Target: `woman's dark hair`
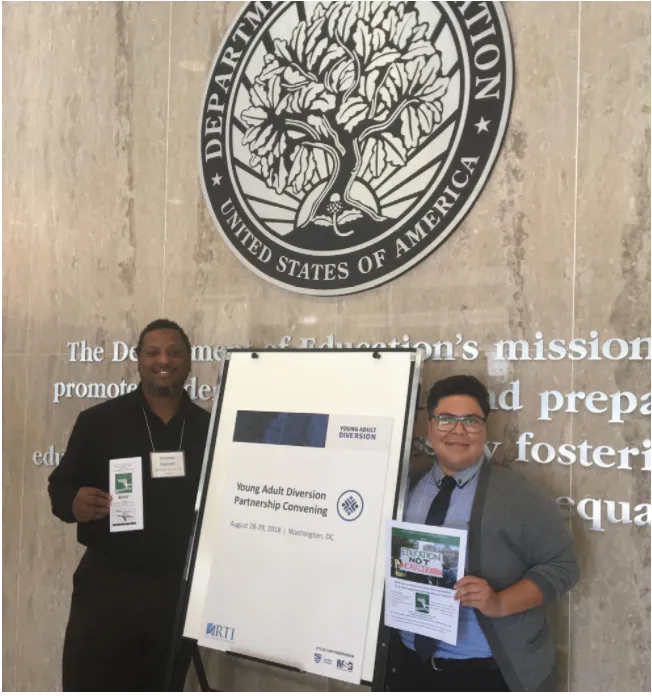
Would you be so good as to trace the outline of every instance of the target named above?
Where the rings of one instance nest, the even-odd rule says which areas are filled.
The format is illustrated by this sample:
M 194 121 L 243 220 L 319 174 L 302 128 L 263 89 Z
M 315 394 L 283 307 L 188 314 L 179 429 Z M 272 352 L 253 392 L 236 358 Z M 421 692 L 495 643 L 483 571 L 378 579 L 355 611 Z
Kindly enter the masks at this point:
M 467 375 L 454 375 L 436 382 L 431 388 L 428 394 L 427 402 L 428 414 L 431 415 L 439 402 L 444 398 L 456 395 L 465 395 L 474 398 L 480 406 L 486 419 L 490 412 L 489 394 L 487 389 L 482 382 L 475 377 Z
M 153 331 L 163 329 L 171 329 L 176 331 L 179 333 L 189 355 L 191 355 L 191 345 L 188 337 L 184 331 L 176 322 L 166 319 L 156 319 L 149 324 L 141 331 L 135 351 L 137 355 L 140 355 L 145 335 Z

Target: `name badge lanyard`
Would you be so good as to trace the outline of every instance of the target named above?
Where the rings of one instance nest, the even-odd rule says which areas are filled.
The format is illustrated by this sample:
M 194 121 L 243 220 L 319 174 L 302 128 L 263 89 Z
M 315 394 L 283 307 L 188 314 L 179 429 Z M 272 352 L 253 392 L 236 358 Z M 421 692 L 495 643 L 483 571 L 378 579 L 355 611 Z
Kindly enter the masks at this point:
M 156 452 L 151 431 L 146 413 L 144 408 L 141 404 L 141 408 L 145 420 L 149 436 L 152 449 L 152 452 Z M 180 453 L 182 450 L 182 446 L 186 420 L 184 416 L 184 419 L 182 425 L 181 435 L 180 442 L 178 449 Z

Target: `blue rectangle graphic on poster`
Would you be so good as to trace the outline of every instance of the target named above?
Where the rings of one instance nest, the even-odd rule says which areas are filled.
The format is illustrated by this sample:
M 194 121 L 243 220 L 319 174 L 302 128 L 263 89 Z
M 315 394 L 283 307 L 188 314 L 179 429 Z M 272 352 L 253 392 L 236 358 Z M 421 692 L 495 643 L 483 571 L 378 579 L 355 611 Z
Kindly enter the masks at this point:
M 325 448 L 329 419 L 329 415 L 323 414 L 255 411 L 241 410 L 237 412 L 233 441 L 246 443 L 321 448 Z

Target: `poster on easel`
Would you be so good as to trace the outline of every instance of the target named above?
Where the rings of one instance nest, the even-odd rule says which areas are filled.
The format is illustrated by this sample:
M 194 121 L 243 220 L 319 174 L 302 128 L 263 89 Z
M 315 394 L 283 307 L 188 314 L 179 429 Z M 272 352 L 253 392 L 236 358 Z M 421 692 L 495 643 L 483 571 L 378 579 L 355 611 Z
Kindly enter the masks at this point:
M 258 351 L 255 358 L 246 351 L 233 351 L 227 358 L 212 422 L 198 506 L 195 538 L 187 572 L 189 588 L 183 633 L 203 646 L 351 683 L 369 683 L 373 680 L 377 638 L 381 622 L 387 521 L 394 515 L 406 483 L 407 467 L 402 466 L 409 452 L 420 364 L 419 352 L 402 349 L 382 351 Z
M 393 422 L 388 418 L 334 414 L 248 411 L 238 411 L 230 455 L 226 485 L 221 503 L 209 582 L 211 588 L 202 611 L 202 625 L 206 628 L 198 643 L 209 648 L 225 642 L 235 652 L 245 649 L 261 655 L 293 656 L 299 669 L 356 683 L 360 682 L 367 623 L 388 458 Z M 219 632 L 220 624 L 233 627 L 230 632 Z

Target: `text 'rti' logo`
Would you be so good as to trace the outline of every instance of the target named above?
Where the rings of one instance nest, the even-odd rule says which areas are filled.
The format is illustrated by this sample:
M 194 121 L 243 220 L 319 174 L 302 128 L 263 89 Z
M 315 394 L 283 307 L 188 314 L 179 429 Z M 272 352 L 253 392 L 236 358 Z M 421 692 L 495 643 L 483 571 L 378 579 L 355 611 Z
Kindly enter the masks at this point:
M 234 642 L 234 628 L 212 623 L 208 623 L 206 629 L 206 635 L 218 639 L 225 640 L 230 642 Z

